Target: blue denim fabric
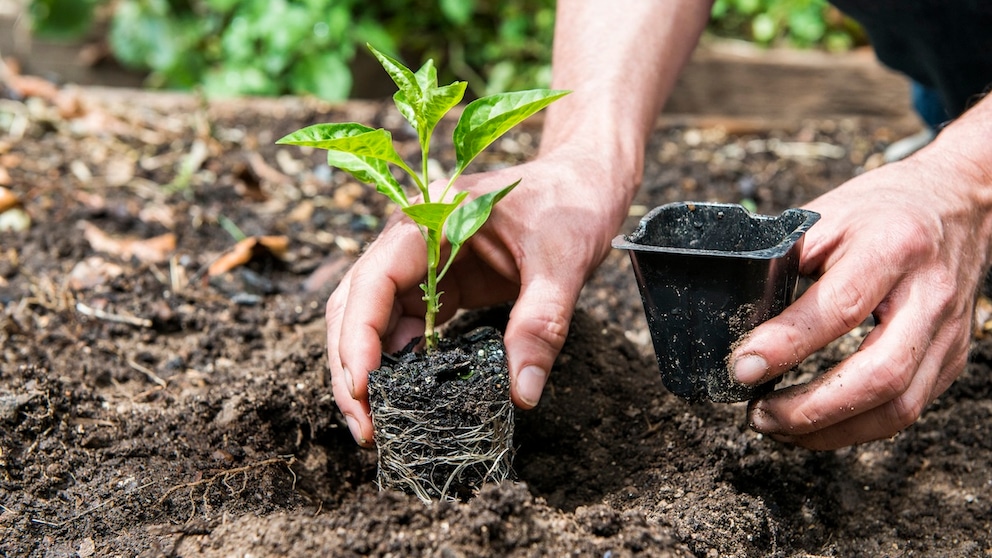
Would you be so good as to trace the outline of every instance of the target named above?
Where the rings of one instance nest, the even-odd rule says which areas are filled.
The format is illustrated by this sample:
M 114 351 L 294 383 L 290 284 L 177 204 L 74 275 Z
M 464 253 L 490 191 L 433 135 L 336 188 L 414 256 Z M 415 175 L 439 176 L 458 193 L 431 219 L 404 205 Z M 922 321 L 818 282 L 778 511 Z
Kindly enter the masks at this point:
M 915 81 L 911 81 L 911 99 L 913 107 L 924 122 L 931 130 L 937 131 L 941 126 L 950 119 L 944 106 L 939 92 L 935 89 L 921 84 Z

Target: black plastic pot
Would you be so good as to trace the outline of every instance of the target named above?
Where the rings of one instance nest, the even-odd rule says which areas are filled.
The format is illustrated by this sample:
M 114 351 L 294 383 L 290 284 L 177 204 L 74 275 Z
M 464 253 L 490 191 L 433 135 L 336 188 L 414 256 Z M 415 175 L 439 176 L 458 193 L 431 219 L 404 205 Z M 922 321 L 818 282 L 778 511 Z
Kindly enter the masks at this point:
M 821 217 L 816 212 L 791 208 L 778 217 L 756 215 L 735 204 L 678 202 L 658 207 L 646 214 L 633 234 L 616 236 L 612 246 L 629 252 L 640 291 L 663 382 L 668 389 L 690 402 L 706 399 L 717 402 L 746 401 L 772 391 L 775 381 L 753 387 L 740 384 L 732 376 L 728 361 L 733 345 L 757 325 L 778 314 L 794 300 L 799 278 L 799 260 L 804 233 Z

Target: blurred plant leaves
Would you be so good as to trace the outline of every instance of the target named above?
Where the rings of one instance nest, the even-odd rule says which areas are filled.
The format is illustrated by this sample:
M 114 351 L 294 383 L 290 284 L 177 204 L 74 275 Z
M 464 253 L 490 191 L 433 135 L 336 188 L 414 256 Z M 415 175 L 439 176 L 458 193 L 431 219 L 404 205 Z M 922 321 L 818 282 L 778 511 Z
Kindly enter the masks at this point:
M 439 82 L 468 81 L 472 98 L 507 91 L 547 86 L 550 81 L 550 49 L 554 24 L 555 0 L 256 0 L 26 0 L 35 33 L 48 37 L 75 38 L 87 32 L 95 21 L 109 17 L 109 42 L 113 56 L 126 66 L 150 72 L 148 86 L 190 89 L 201 86 L 211 96 L 311 94 L 329 100 L 342 100 L 357 93 L 377 95 L 379 88 L 353 79 L 365 59 L 355 57 L 366 42 L 415 62 L 432 58 L 443 71 L 437 75 Z M 710 31 L 719 35 L 748 39 L 764 45 L 784 45 L 842 50 L 868 42 L 858 25 L 822 0 L 715 0 Z

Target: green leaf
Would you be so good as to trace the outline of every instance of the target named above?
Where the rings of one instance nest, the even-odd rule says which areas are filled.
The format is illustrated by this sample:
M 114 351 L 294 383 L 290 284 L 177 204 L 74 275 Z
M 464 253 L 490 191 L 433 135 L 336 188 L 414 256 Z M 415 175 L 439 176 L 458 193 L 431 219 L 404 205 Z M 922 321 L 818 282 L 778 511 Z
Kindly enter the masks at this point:
M 764 44 L 770 43 L 778 34 L 778 22 L 766 13 L 762 13 L 755 16 L 752 22 L 752 33 L 755 41 Z
M 374 129 L 358 123 L 329 123 L 309 126 L 292 133 L 280 139 L 275 143 L 315 147 L 321 149 L 347 152 L 363 157 L 379 159 L 405 168 L 406 164 L 395 150 L 390 133 L 383 129 Z
M 330 150 L 327 155 L 328 165 L 346 171 L 359 181 L 375 185 L 378 192 L 384 195 L 403 208 L 410 206 L 402 187 L 389 170 L 388 165 L 384 160 L 356 155 L 352 153 Z
M 447 86 L 437 87 L 437 72 L 432 60 L 428 60 L 414 75 L 420 90 L 418 96 L 412 97 L 402 90 L 396 92 L 393 98 L 398 110 L 417 132 L 422 150 L 427 151 L 429 147 L 429 141 L 434 129 L 446 113 L 456 106 L 463 98 L 467 83 L 463 82 L 455 82 Z
M 275 143 L 315 147 L 328 150 L 328 164 L 348 172 L 359 181 L 374 184 L 379 192 L 385 195 L 402 207 L 407 207 L 409 203 L 401 186 L 389 170 L 388 163 L 394 163 L 410 173 L 409 168 L 396 152 L 389 132 L 383 129 L 375 129 L 356 123 L 330 123 L 312 125 L 289 134 Z
M 445 233 L 454 251 L 458 248 L 479 230 L 487 221 L 495 204 L 519 184 L 520 179 L 500 190 L 485 194 L 463 205 L 450 215 Z
M 76 39 L 84 35 L 90 29 L 97 0 L 33 0 L 26 4 L 29 10 L 32 29 L 38 36 L 57 39 Z
M 458 207 L 467 195 L 467 192 L 459 192 L 451 203 L 442 203 L 438 202 L 430 203 L 423 203 L 406 207 L 401 210 L 410 217 L 413 221 L 431 231 L 440 231 L 448 218 Z
M 447 112 L 456 106 L 462 100 L 467 84 L 466 82 L 455 82 L 449 85 L 441 87 L 435 87 L 428 91 L 423 113 L 424 120 L 427 128 L 432 131 Z
M 414 73 L 401 63 L 395 59 L 380 52 L 370 45 L 367 45 L 370 50 L 397 86 L 408 104 L 414 108 L 421 107 L 423 100 L 422 90 L 417 77 Z
M 447 20 L 452 23 L 459 26 L 467 24 L 475 11 L 475 0 L 440 0 L 439 5 L 441 11 Z
M 350 70 L 345 60 L 336 52 L 325 52 L 303 57 L 295 62 L 289 70 L 289 79 L 294 94 L 310 93 L 322 99 L 330 101 L 341 101 L 347 99 L 352 87 L 352 78 Z
M 541 89 L 498 94 L 477 99 L 466 107 L 457 124 L 453 136 L 457 163 L 455 175 L 460 175 L 472 160 L 495 140 L 524 120 L 553 102 L 569 93 L 570 91 Z

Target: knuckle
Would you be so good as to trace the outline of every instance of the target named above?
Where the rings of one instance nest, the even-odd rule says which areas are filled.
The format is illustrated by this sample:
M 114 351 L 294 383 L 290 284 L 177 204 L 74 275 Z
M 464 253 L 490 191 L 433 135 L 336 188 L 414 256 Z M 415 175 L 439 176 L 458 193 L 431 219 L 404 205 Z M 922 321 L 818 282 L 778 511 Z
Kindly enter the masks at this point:
M 913 377 L 912 371 L 916 365 L 906 353 L 886 361 L 882 364 L 872 368 L 870 372 L 870 380 L 867 386 L 868 393 L 872 401 L 879 402 L 891 401 L 901 397 L 907 392 Z
M 528 336 L 538 343 L 553 348 L 556 352 L 563 346 L 568 334 L 570 322 L 570 310 L 563 305 L 556 303 L 549 302 L 537 309 L 537 315 L 532 315 L 531 323 L 540 323 L 539 327 L 528 328 L 527 332 Z
M 556 349 L 560 349 L 566 340 L 569 328 L 569 323 L 567 319 L 559 313 L 557 313 L 547 317 L 545 322 L 541 328 L 537 330 L 538 338 L 544 343 Z
M 965 304 L 970 310 L 971 302 L 971 296 L 962 296 L 963 292 L 960 282 L 957 277 L 946 268 L 934 266 L 926 272 L 924 283 L 927 294 L 926 298 L 935 309 L 938 315 L 945 316 L 953 313 Z
M 827 306 L 834 315 L 833 320 L 843 323 L 846 328 L 851 329 L 858 326 L 868 315 L 872 309 L 873 303 L 865 289 L 866 283 L 848 282 L 841 287 L 834 285 L 826 295 L 826 299 L 832 302 Z
M 325 305 L 325 321 L 329 324 L 338 322 L 342 317 L 344 306 L 343 299 L 345 295 L 342 289 L 336 289 L 328 299 Z
M 351 393 L 349 387 L 345 385 L 343 374 L 334 372 L 333 369 L 329 371 L 332 393 L 338 406 L 344 410 L 347 410 L 350 402 L 354 401 L 354 398 Z
M 907 393 L 892 400 L 888 405 L 887 418 L 890 434 L 894 434 L 913 424 L 920 418 L 926 405 L 926 401 L 921 397 Z
M 788 364 L 791 365 L 799 362 L 810 350 L 808 337 L 802 330 L 797 327 L 784 327 L 776 334 L 778 338 L 777 343 L 781 343 L 783 347 L 787 347 L 791 354 L 789 358 Z
M 916 220 L 908 220 L 898 221 L 894 223 L 891 233 L 895 240 L 895 245 L 898 253 L 921 256 L 931 254 L 937 246 L 933 241 L 935 231 L 931 228 Z

